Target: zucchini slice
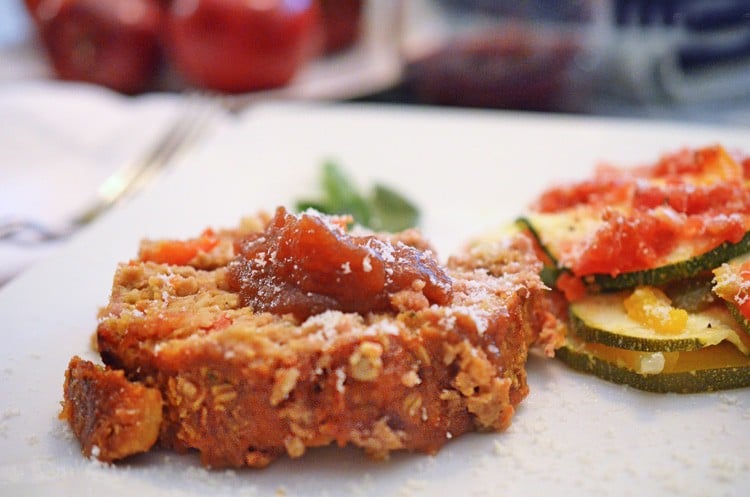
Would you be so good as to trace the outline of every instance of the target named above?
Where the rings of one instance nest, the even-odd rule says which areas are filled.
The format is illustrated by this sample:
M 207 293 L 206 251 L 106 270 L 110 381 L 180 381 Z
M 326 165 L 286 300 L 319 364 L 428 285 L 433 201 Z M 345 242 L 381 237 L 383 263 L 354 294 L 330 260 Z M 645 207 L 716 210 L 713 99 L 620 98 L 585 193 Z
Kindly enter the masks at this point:
M 750 251 L 750 230 L 740 241 L 734 244 L 726 242 L 705 253 L 698 245 L 686 241 L 670 253 L 659 267 L 638 271 L 622 273 L 615 276 L 608 274 L 596 274 L 583 277 L 584 283 L 594 291 L 620 290 L 642 285 L 660 286 L 672 281 L 692 277 L 704 271 L 710 271 L 726 261 Z M 582 240 L 593 235 L 601 225 L 601 211 L 586 206 L 557 213 L 531 213 L 517 221 L 528 228 L 545 252 L 558 267 L 558 271 L 571 271 L 560 264 L 561 256 Z
M 692 255 L 683 249 L 677 250 L 670 255 L 667 263 L 657 268 L 620 274 L 616 276 L 605 274 L 594 275 L 587 284 L 605 290 L 619 290 L 641 285 L 661 286 L 669 282 L 692 277 L 704 271 L 710 270 L 733 258 L 750 251 L 750 230 L 743 237 L 740 241 L 734 244 L 726 242 L 707 252 Z
M 566 211 L 551 213 L 531 213 L 517 219 L 518 224 L 529 229 L 537 240 L 544 251 L 555 264 L 559 265 L 560 257 L 564 252 L 581 240 L 593 235 L 602 224 L 600 209 L 594 209 L 589 206 L 581 206 Z
M 682 331 L 675 333 L 661 333 L 645 326 L 630 317 L 626 311 L 623 302 L 632 292 L 618 292 L 588 296 L 571 304 L 569 310 L 571 331 L 578 337 L 587 342 L 601 343 L 607 346 L 637 351 L 656 352 L 691 351 L 718 344 L 724 341 L 731 342 L 740 352 L 750 355 L 750 336 L 743 332 L 724 306 L 719 303 L 714 304 L 699 312 L 688 313 L 687 324 Z
M 592 374 L 602 379 L 619 384 L 626 384 L 638 389 L 653 392 L 696 393 L 745 387 L 750 386 L 750 357 L 743 354 L 731 344 L 725 342 L 693 351 L 673 352 L 644 352 L 613 348 L 600 344 L 585 344 L 569 336 L 565 345 L 556 351 L 556 356 L 573 369 Z
M 545 246 L 540 243 L 539 236 L 525 218 L 517 218 L 513 225 L 516 231 L 527 233 L 533 243 L 537 254 L 543 265 L 540 273 L 540 277 L 545 285 L 553 289 L 561 272 L 557 265 L 557 261 L 553 258 Z

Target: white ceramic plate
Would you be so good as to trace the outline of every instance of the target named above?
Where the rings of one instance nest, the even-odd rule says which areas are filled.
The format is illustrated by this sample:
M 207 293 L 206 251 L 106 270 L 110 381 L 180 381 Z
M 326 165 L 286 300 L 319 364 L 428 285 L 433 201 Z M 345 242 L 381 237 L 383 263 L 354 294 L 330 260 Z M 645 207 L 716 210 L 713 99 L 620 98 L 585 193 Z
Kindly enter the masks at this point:
M 451 441 L 435 456 L 396 454 L 387 462 L 372 462 L 356 449 L 311 449 L 301 460 L 282 459 L 264 470 L 205 471 L 194 454 L 182 456 L 159 451 L 110 467 L 81 458 L 77 442 L 57 418 L 64 370 L 72 354 L 94 357 L 88 346 L 98 306 L 105 304 L 116 262 L 133 257 L 140 237 L 190 236 L 208 225 L 232 225 L 242 214 L 276 206 L 315 191 L 319 163 L 326 158 L 337 158 L 363 186 L 375 179 L 387 182 L 415 199 L 424 209 L 423 228 L 445 255 L 470 236 L 513 219 L 540 190 L 555 180 L 584 176 L 603 158 L 625 165 L 654 159 L 659 153 L 681 147 L 721 142 L 731 147 L 749 146 L 750 131 L 540 115 L 369 107 L 288 105 L 258 107 L 176 166 L 158 185 L 100 220 L 53 255 L 0 290 L 0 495 L 150 495 L 425 496 L 448 495 L 486 496 L 573 495 L 746 495 L 750 485 L 750 389 L 698 395 L 657 395 L 611 384 L 569 370 L 561 363 L 534 357 L 529 362 L 530 395 L 519 407 L 508 432 L 467 435 Z

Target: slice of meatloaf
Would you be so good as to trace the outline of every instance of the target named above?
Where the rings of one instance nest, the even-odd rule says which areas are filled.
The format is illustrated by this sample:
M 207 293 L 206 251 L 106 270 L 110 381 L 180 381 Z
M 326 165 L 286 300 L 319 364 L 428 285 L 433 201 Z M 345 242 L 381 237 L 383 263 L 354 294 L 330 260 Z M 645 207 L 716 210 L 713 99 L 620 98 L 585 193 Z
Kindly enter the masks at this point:
M 527 238 L 519 235 L 478 242 L 449 260 L 441 270 L 451 283 L 444 305 L 431 302 L 424 290 L 428 283 L 417 278 L 402 289 L 389 293 L 389 309 L 376 312 L 324 311 L 309 316 L 261 311 L 246 306 L 232 281 L 230 260 L 236 258 L 247 232 L 220 235 L 236 239 L 213 258 L 211 248 L 195 255 L 196 266 L 159 263 L 140 259 L 118 266 L 109 303 L 100 313 L 97 340 L 102 359 L 108 367 L 120 370 L 133 382 L 159 391 L 164 402 L 158 444 L 181 452 L 197 448 L 206 467 L 263 466 L 284 454 L 300 458 L 308 448 L 331 444 L 360 446 L 374 458 L 384 458 L 393 450 L 403 449 L 433 453 L 451 438 L 473 430 L 504 430 L 509 424 L 515 407 L 527 394 L 525 364 L 529 346 L 550 323 L 544 287 L 538 276 L 540 265 Z M 399 247 L 407 244 L 430 257 L 425 240 L 412 230 L 402 235 L 378 237 Z M 71 410 L 66 396 L 66 416 L 72 425 L 91 423 L 96 411 Z M 100 455 L 106 461 L 127 455 L 128 450 L 100 446 Z M 269 218 L 265 218 L 254 238 L 268 238 Z M 363 261 L 360 270 L 367 272 L 371 263 Z M 147 242 L 142 254 L 159 242 Z M 342 275 L 352 269 L 344 263 Z

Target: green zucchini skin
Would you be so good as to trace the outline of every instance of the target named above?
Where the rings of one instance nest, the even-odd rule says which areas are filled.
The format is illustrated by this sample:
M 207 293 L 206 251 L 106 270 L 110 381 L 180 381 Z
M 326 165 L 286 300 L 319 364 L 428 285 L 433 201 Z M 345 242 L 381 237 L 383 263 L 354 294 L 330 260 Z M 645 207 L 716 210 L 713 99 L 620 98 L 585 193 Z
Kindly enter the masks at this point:
M 706 346 L 699 338 L 689 338 L 662 340 L 644 340 L 643 338 L 630 336 L 589 326 L 572 311 L 569 312 L 570 318 L 570 328 L 574 335 L 583 341 L 590 342 L 601 343 L 612 347 L 630 350 L 649 352 L 667 352 L 696 350 Z
M 596 376 L 603 380 L 619 384 L 628 385 L 640 390 L 658 393 L 701 393 L 739 388 L 750 386 L 750 367 L 732 367 L 717 369 L 711 369 L 691 372 L 648 374 L 641 374 L 586 353 L 573 350 L 566 345 L 556 350 L 556 357 L 573 369 Z
M 549 287 L 554 289 L 557 280 L 562 271 L 557 265 L 558 262 L 555 257 L 551 254 L 546 246 L 542 244 L 538 232 L 527 218 L 521 217 L 515 220 L 515 224 L 519 230 L 523 231 L 528 230 L 537 242 L 539 246 L 544 253 L 555 265 L 551 266 L 547 264 L 544 265 L 540 273 L 540 277 L 543 283 Z
M 750 321 L 743 315 L 738 307 L 734 304 L 730 302 L 724 301 L 729 311 L 732 316 L 737 322 L 745 333 L 750 334 Z
M 598 274 L 583 276 L 582 281 L 592 293 L 622 290 L 644 285 L 660 286 L 673 281 L 692 277 L 705 271 L 709 271 L 717 267 L 721 264 L 750 251 L 750 231 L 748 231 L 739 242 L 733 244 L 726 242 L 703 254 L 681 261 L 646 270 L 621 273 L 615 276 L 607 274 Z M 537 230 L 530 219 L 522 217 L 516 221 L 519 225 L 529 230 L 547 256 L 558 265 L 555 280 L 563 272 L 570 272 L 569 268 L 560 267 L 557 259 L 544 244 Z
M 643 285 L 660 286 L 673 281 L 692 277 L 704 271 L 713 269 L 735 257 L 747 253 L 750 249 L 750 232 L 747 232 L 741 240 L 734 244 L 727 242 L 723 243 L 710 251 L 686 260 L 647 270 L 624 273 L 614 276 L 603 274 L 597 274 L 590 277 L 584 277 L 584 283 L 591 285 L 603 291 L 611 291 L 625 289 Z
M 532 234 L 539 244 L 544 253 L 553 261 L 554 261 L 556 265 L 558 261 L 543 243 L 537 230 L 529 219 L 524 217 L 520 217 L 516 219 L 516 225 L 522 230 L 528 230 Z

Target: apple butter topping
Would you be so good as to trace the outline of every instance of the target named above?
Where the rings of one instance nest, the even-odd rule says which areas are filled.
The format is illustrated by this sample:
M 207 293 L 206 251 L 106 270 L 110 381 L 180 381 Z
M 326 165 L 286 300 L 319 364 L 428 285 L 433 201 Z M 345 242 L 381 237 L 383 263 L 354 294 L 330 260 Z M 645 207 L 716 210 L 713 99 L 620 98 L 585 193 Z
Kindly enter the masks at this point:
M 360 313 L 398 311 L 399 294 L 405 291 L 420 293 L 430 304 L 445 305 L 451 301 L 452 285 L 450 277 L 443 271 L 431 252 L 377 236 L 355 236 L 345 231 L 346 218 L 327 217 L 311 210 L 299 215 L 290 214 L 283 208 L 279 208 L 265 231 L 244 239 L 239 243 L 238 254 L 229 267 L 229 286 L 239 294 L 242 304 L 258 311 L 267 311 L 279 314 L 290 313 L 301 320 L 328 310 Z

